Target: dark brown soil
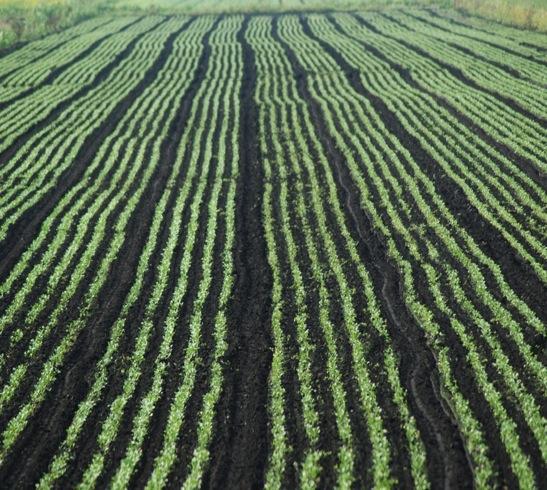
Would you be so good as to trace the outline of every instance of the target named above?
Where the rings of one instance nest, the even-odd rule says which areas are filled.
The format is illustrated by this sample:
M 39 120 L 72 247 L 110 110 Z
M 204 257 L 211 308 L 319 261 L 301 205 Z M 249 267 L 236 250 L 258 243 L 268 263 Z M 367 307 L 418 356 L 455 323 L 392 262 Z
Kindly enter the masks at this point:
M 262 488 L 267 459 L 269 434 L 267 410 L 268 398 L 268 380 L 271 360 L 269 319 L 271 310 L 270 295 L 272 281 L 266 255 L 266 246 L 262 224 L 262 190 L 263 176 L 259 158 L 256 123 L 257 111 L 253 100 L 256 78 L 254 54 L 244 37 L 247 20 L 237 36 L 243 50 L 244 74 L 241 91 L 240 168 L 236 214 L 237 238 L 235 254 L 236 278 L 232 299 L 229 328 L 234 334 L 230 336 L 228 350 L 224 359 L 225 376 L 223 400 L 217 414 L 218 431 L 213 442 L 211 467 L 205 479 L 204 486 L 212 488 Z
M 474 292 L 468 272 L 426 224 L 412 193 L 404 187 L 403 172 L 414 178 L 412 162 L 418 163 L 457 224 L 498 265 L 507 283 L 542 321 L 547 322 L 545 287 L 532 270 L 435 160 L 428 149 L 404 124 L 396 103 L 382 99 L 365 70 L 360 71 L 344 53 L 315 34 L 305 15 L 298 15 L 301 29 L 319 48 L 309 56 L 322 56 L 333 71 L 346 77 L 348 94 L 340 95 L 350 105 L 357 104 L 382 138 L 363 145 L 363 155 L 339 119 L 328 125 L 325 114 L 334 111 L 335 101 L 315 97 L 318 77 L 333 77 L 333 74 L 308 71 L 298 56 L 298 47 L 284 40 L 279 28 L 280 16 L 270 16 L 273 39 L 287 58 L 287 77 L 293 77 L 287 100 L 279 101 L 272 87 L 267 103 L 274 103 L 276 123 L 261 129 L 259 116 L 262 105 L 254 98 L 262 80 L 258 77 L 259 59 L 245 35 L 253 16 L 246 16 L 236 37 L 243 61 L 237 128 L 236 114 L 209 110 L 206 130 L 213 151 L 208 174 L 190 182 L 189 204 L 181 211 L 182 226 L 166 276 L 166 286 L 150 321 L 154 323 L 134 396 L 125 405 L 121 427 L 108 451 L 98 488 L 107 488 L 132 438 L 133 421 L 152 384 L 154 364 L 160 359 L 160 344 L 178 280 L 192 205 L 199 205 L 199 224 L 188 274 L 188 288 L 180 306 L 171 353 L 166 360 L 161 395 L 153 408 L 142 456 L 130 481 L 131 488 L 144 488 L 160 452 L 172 403 L 183 376 L 183 361 L 189 338 L 189 324 L 199 297 L 209 206 L 220 148 L 221 121 L 227 121 L 229 131 L 238 130 L 238 147 L 227 146 L 223 158 L 230 163 L 239 154 L 235 176 L 229 164 L 222 175 L 211 275 L 214 278 L 203 303 L 198 374 L 184 413 L 179 414 L 184 422 L 176 447 L 176 464 L 169 474 L 168 488 L 179 488 L 187 478 L 196 446 L 204 394 L 210 389 L 211 365 L 215 348 L 215 321 L 223 281 L 227 191 L 232 180 L 236 182 L 236 239 L 233 247 L 234 281 L 227 316 L 227 351 L 221 360 L 223 380 L 202 488 L 263 488 L 272 450 L 270 374 L 272 366 L 272 283 L 263 219 L 265 186 L 264 160 L 284 159 L 288 172 L 284 182 L 274 167 L 272 212 L 284 301 L 281 322 L 286 345 L 284 371 L 286 439 L 289 445 L 283 488 L 297 488 L 301 465 L 309 448 L 302 409 L 298 356 L 300 347 L 295 320 L 299 314 L 287 241 L 280 225 L 284 215 L 278 196 L 283 182 L 289 191 L 288 221 L 296 242 L 296 255 L 306 292 L 307 331 L 314 351 L 310 354 L 313 393 L 319 415 L 320 488 L 335 487 L 340 440 L 328 374 L 327 348 L 319 319 L 321 310 L 318 285 L 302 227 L 306 224 L 314 231 L 320 225 L 312 203 L 309 171 L 286 141 L 303 127 L 302 149 L 316 166 L 313 171 L 322 189 L 333 175 L 338 201 L 351 239 L 357 244 L 359 259 L 370 273 L 372 284 L 390 339 L 385 338 L 373 328 L 362 281 L 325 190 L 325 223 L 332 232 L 335 253 L 339 257 L 391 452 L 391 472 L 399 488 L 413 488 L 410 450 L 384 366 L 386 347 L 393 348 L 411 412 L 425 446 L 427 471 L 432 488 L 474 488 L 471 457 L 467 453 L 463 432 L 443 388 L 431 339 L 408 309 L 401 272 L 390 257 L 385 236 L 374 225 L 362 204 L 362 195 L 332 129 L 341 133 L 360 170 L 366 173 L 365 156 L 373 162 L 381 157 L 388 171 L 403 187 L 396 201 L 394 187 L 379 166 L 373 169 L 392 200 L 402 222 L 411 231 L 420 256 L 415 258 L 406 249 L 404 238 L 396 233 L 382 193 L 371 183 L 369 198 L 393 235 L 393 244 L 408 259 L 417 299 L 428 307 L 448 347 L 454 380 L 487 436 L 487 456 L 492 459 L 496 473 L 493 485 L 510 488 L 519 486 L 500 429 L 466 358 L 467 352 L 451 325 L 450 318 L 436 306 L 423 266 L 427 262 L 438 268 L 440 288 L 453 315 L 462 323 L 485 360 L 485 371 L 517 426 L 520 444 L 539 483 L 545 469 L 540 450 L 518 403 L 505 387 L 490 348 L 473 320 L 452 295 L 443 267 L 452 267 L 477 312 L 487 321 L 527 391 L 540 403 L 546 401 L 508 332 Z M 137 302 L 129 312 L 116 358 L 108 368 L 109 381 L 76 442 L 75 461 L 70 461 L 58 488 L 75 488 L 95 453 L 102 423 L 120 393 L 140 327 L 147 317 L 147 304 L 159 275 L 179 190 L 188 179 L 191 152 L 184 152 L 180 174 L 172 175 L 180 142 L 186 130 L 196 136 L 198 128 L 190 127 L 190 114 L 206 110 L 197 90 L 208 82 L 208 70 L 214 63 L 211 34 L 225 17 L 220 16 L 200 40 L 203 47 L 186 92 L 168 95 L 168 110 L 157 116 L 160 128 L 144 149 L 144 160 L 125 196 L 108 217 L 106 240 L 98 248 L 74 296 L 30 365 L 28 373 L 14 397 L 0 412 L 0 436 L 28 398 L 45 361 L 67 331 L 69 323 L 85 313 L 85 322 L 42 405 L 37 409 L 7 455 L 0 461 L 0 488 L 34 488 L 64 440 L 68 426 L 93 383 L 94 368 L 103 353 L 133 283 L 158 201 L 167 190 L 167 206 Z M 79 181 L 113 130 L 130 132 L 122 117 L 141 102 L 140 96 L 167 63 L 179 34 L 196 20 L 191 19 L 168 37 L 159 55 L 108 115 L 104 114 L 51 191 L 12 225 L 0 249 L 0 283 L 5 280 L 39 232 L 45 220 L 66 193 Z M 328 248 L 318 237 L 317 253 L 330 297 L 328 319 L 335 326 L 334 336 L 355 454 L 355 488 L 372 488 L 374 462 L 363 403 L 353 364 L 352 346 L 345 327 L 345 305 L 335 272 L 328 269 Z M 428 103 L 442 108 L 444 118 L 468 127 L 494 155 L 506 158 L 517 165 L 542 189 L 547 185 L 546 176 L 506 144 L 498 141 L 448 100 L 414 79 L 412 73 L 372 44 L 346 33 L 331 15 L 330 22 L 343 39 L 355 42 L 370 55 L 387 64 L 386 76 Z M 50 291 L 46 309 L 32 325 L 23 324 L 26 310 L 47 289 L 48 273 L 36 280 L 25 309 L 0 333 L 0 347 L 23 325 L 26 335 L 15 349 L 1 348 L 0 381 L 3 383 L 24 357 L 31 338 L 46 323 L 82 254 L 85 243 L 67 268 L 67 274 Z M 104 284 L 86 312 L 81 311 L 90 284 L 117 231 L 115 227 L 123 208 L 143 177 L 163 127 L 169 135 L 159 144 L 159 162 L 127 225 L 120 252 L 111 264 Z M 37 131 L 47 130 L 69 114 L 73 104 L 100 85 L 121 61 L 130 56 L 145 32 L 135 38 L 96 75 L 91 83 L 59 104 L 0 155 L 0 166 L 8 162 Z M 513 100 L 481 86 L 449 61 L 437 59 L 410 41 L 386 35 L 478 92 L 541 125 L 546 119 L 532 114 Z M 47 251 L 41 246 L 13 290 L 0 299 L 0 316 L 12 301 L 24 278 Z M 523 319 L 501 294 L 493 276 L 484 266 L 485 285 L 518 322 Z M 41 87 L 54 82 L 65 69 L 89 55 L 109 36 L 93 43 L 77 57 L 52 71 Z M 546 340 L 525 325 L 521 331 L 539 359 L 545 361 Z M 76 232 L 76 222 L 67 226 L 65 240 L 52 265 L 58 264 Z M 357 131 L 360 120 L 350 107 L 346 121 L 349 132 Z M 385 35 L 371 23 L 356 16 L 364 31 Z M 295 206 L 298 192 L 311 202 L 302 213 Z M 85 239 L 89 240 L 99 219 L 99 212 L 90 221 Z M 281 138 L 281 156 L 269 135 L 271 129 Z M 197 165 L 197 176 L 204 169 L 204 139 Z M 196 202 L 196 190 L 200 181 L 206 186 L 201 203 Z M 440 256 L 428 259 L 428 242 L 434 244 Z M 55 220 L 47 237 L 53 239 L 63 216 Z M 30 90 L 1 105 L 0 110 L 32 93 Z M 479 42 L 518 55 L 509 48 L 486 41 Z M 495 65 L 515 77 L 521 76 L 500 62 Z M 416 178 L 419 192 L 427 198 L 428 189 Z M 138 150 L 124 142 L 120 154 Z M 227 92 L 227 76 L 219 87 L 221 97 Z M 261 150 L 259 135 L 266 133 L 265 154 Z M 455 235 L 454 242 L 468 252 L 463 239 Z M 448 220 L 437 212 L 439 221 L 449 228 Z M 480 54 L 456 48 L 480 60 Z M 83 193 L 75 194 L 68 206 L 74 204 Z M 148 135 L 154 126 L 149 122 L 145 130 Z M 408 153 L 399 150 L 395 138 Z

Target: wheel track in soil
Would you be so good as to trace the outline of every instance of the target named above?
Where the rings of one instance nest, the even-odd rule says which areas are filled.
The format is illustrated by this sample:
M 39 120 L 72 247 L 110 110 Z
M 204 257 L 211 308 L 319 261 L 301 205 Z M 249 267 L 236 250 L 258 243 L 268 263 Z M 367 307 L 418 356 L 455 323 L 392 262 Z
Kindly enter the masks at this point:
M 540 318 L 547 320 L 547 312 L 541 307 L 543 300 L 541 293 L 543 288 L 539 280 L 528 264 L 522 260 L 515 260 L 516 255 L 510 246 L 496 229 L 482 218 L 476 209 L 467 205 L 467 199 L 459 189 L 436 176 L 435 172 L 430 172 L 430 178 L 435 178 L 435 185 L 441 189 L 440 195 L 453 196 L 453 199 L 444 199 L 445 203 L 455 216 L 473 223 L 473 226 L 462 226 L 478 244 L 484 242 L 490 255 L 500 267 L 509 285 L 522 297 L 526 298 Z M 341 57 L 332 47 L 325 45 L 324 49 L 329 50 L 343 68 L 348 78 L 358 93 L 362 92 L 370 101 L 375 100 L 382 108 L 379 114 L 390 116 L 387 126 L 398 137 L 409 138 L 412 143 L 411 154 L 419 156 L 418 161 L 428 163 L 428 167 L 432 170 L 437 167 L 433 160 L 421 146 L 398 122 L 398 118 L 388 109 L 380 98 L 371 93 L 361 84 L 359 72 L 345 62 Z M 386 56 L 373 46 L 344 33 L 343 34 L 356 41 L 376 57 L 385 62 L 411 87 L 420 92 L 424 92 L 431 95 L 413 80 L 407 70 Z M 459 112 L 445 101 L 435 96 L 433 97 L 450 112 Z M 526 165 L 525 159 L 519 158 L 519 163 L 524 162 L 529 171 L 529 175 L 537 177 L 538 174 Z M 342 33 L 340 26 L 333 20 L 333 25 Z M 515 273 L 514 268 L 519 269 L 519 273 Z M 509 156 L 512 151 L 508 150 Z
M 325 51 L 329 52 L 341 68 L 357 93 L 364 95 L 372 104 L 386 125 L 409 150 L 412 155 L 420 162 L 430 168 L 428 173 L 434 180 L 435 185 L 441 187 L 440 195 L 452 197 L 444 201 L 452 211 L 456 205 L 455 215 L 458 215 L 458 209 L 465 209 L 468 215 L 470 212 L 469 207 L 465 205 L 466 201 L 464 197 L 460 196 L 451 186 L 447 187 L 447 183 L 438 177 L 433 170 L 436 166 L 433 161 L 421 148 L 418 142 L 412 138 L 399 123 L 396 117 L 387 107 L 379 97 L 371 93 L 362 83 L 359 76 L 359 72 L 345 62 L 341 55 L 334 48 L 309 32 L 307 33 L 319 42 Z M 481 414 L 481 419 L 485 426 L 491 428 L 493 434 L 498 432 L 497 427 L 492 425 L 488 407 L 478 400 L 473 400 L 474 410 Z M 449 400 L 442 397 L 442 391 L 438 382 L 435 382 L 433 386 L 435 393 L 441 396 L 440 402 L 445 413 L 450 414 L 450 418 L 454 419 L 451 413 Z M 472 226 L 467 222 L 465 228 L 468 232 L 481 230 L 481 237 L 488 234 L 476 224 L 481 221 L 480 217 L 475 217 L 471 220 Z M 528 453 L 538 465 L 538 450 L 532 439 L 526 443 Z M 506 454 L 500 444 L 492 446 L 499 460 L 506 461 Z M 454 335 L 450 345 L 456 346 L 460 343 Z M 523 423 L 520 414 L 517 418 L 518 425 Z M 506 476 L 510 481 L 512 476 L 509 472 Z M 536 288 L 536 294 L 540 296 L 540 290 Z M 454 475 L 457 482 L 458 471 Z M 472 372 L 467 375 L 472 379 Z M 460 451 L 465 451 L 463 444 Z M 528 279 L 535 276 L 527 275 Z M 514 284 L 507 278 L 510 285 Z M 460 376 L 460 380 L 466 377 Z M 447 333 L 451 333 L 448 328 Z
M 254 54 L 244 35 L 249 18 L 246 17 L 237 38 L 243 47 L 244 75 L 241 90 L 240 165 L 239 188 L 246 188 L 245 192 L 240 192 L 236 205 L 236 243 L 234 260 L 236 275 L 228 328 L 231 333 L 226 358 L 224 392 L 216 420 L 222 420 L 212 445 L 212 460 L 205 478 L 206 486 L 214 488 L 257 488 L 262 485 L 266 466 L 269 433 L 267 425 L 268 379 L 271 360 L 269 325 L 271 279 L 266 256 L 266 245 L 262 230 L 262 218 L 261 211 L 263 174 L 258 157 L 258 146 L 256 138 L 256 109 L 253 96 L 256 77 Z
M 428 455 L 430 459 L 430 472 L 433 484 L 442 482 L 443 487 L 448 488 L 461 483 L 462 474 L 469 474 L 471 467 L 464 450 L 464 446 L 458 432 L 454 430 L 454 415 L 446 412 L 447 400 L 439 396 L 439 380 L 433 369 L 435 364 L 433 352 L 425 347 L 426 343 L 416 323 L 404 306 L 402 291 L 402 282 L 396 270 L 387 258 L 384 245 L 371 226 L 370 221 L 353 198 L 359 194 L 342 163 L 344 159 L 329 140 L 328 130 L 322 122 L 321 109 L 307 90 L 304 83 L 300 83 L 302 98 L 309 103 L 317 128 L 317 134 L 321 136 L 334 164 L 339 184 L 345 196 L 346 209 L 358 237 L 364 264 L 373 264 L 374 268 L 371 272 L 376 289 L 389 325 L 389 331 L 399 348 L 397 352 L 401 357 L 402 367 L 401 372 L 407 372 L 406 364 L 409 372 L 404 384 L 411 395 L 415 410 L 421 415 L 420 433 L 429 434 Z M 343 62 L 335 50 L 311 33 L 303 17 L 299 17 L 307 35 L 318 42 L 339 64 Z M 378 108 L 381 101 L 371 93 L 364 94 Z M 434 461 L 441 459 L 442 474 L 436 474 Z M 357 92 L 363 95 L 363 88 L 352 83 Z M 412 353 L 405 352 L 404 345 L 412 345 Z M 352 69 L 341 65 L 344 73 Z M 293 65 L 299 62 L 293 58 Z M 432 440 L 436 446 L 431 446 Z

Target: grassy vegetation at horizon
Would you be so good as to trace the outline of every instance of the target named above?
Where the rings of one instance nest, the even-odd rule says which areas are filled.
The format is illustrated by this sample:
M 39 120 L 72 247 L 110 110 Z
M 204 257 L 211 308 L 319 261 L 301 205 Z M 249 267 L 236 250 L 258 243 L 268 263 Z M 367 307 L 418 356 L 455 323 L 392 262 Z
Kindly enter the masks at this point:
M 545 32 L 547 31 L 547 0 L 454 0 L 454 7 L 464 12 L 496 21 L 529 29 L 536 29 Z
M 454 8 L 471 15 L 479 16 L 523 28 L 547 31 L 547 0 L 339 0 L 335 2 L 328 2 L 324 0 L 250 0 L 243 2 L 228 0 L 116 0 L 118 8 L 139 8 L 167 13 L 172 12 L 192 14 L 249 13 L 249 12 L 270 13 L 317 11 L 345 11 L 386 8 L 399 8 L 403 6 L 430 6 L 440 8 Z
M 325 488 L 541 488 L 547 449 L 547 309 L 547 124 L 545 36 L 445 11 L 407 7 L 377 11 L 264 15 L 119 15 L 95 17 L 0 56 L 0 481 L 9 488 Z
M 174 13 L 195 14 L 248 13 L 281 13 L 305 11 L 339 11 L 362 10 L 368 8 L 435 5 L 447 7 L 451 5 L 450 0 L 340 0 L 335 3 L 324 0 L 251 0 L 243 2 L 228 0 L 116 0 L 116 7 L 121 8 L 137 8 Z
M 232 13 L 274 13 L 336 10 L 341 11 L 398 8 L 402 6 L 429 6 L 439 8 L 456 8 L 463 12 L 526 28 L 547 31 L 547 9 L 544 0 L 340 0 L 335 4 L 321 0 L 254 0 L 243 2 L 236 0 L 202 0 L 198 2 L 194 0 L 0 0 L 0 48 L 7 48 L 18 42 L 34 39 L 70 26 L 94 16 L 103 15 L 120 15 L 144 13 L 181 14 L 190 15 Z
M 34 39 L 71 26 L 82 21 L 109 11 L 113 0 L 0 0 L 0 48 L 7 48 L 18 42 Z

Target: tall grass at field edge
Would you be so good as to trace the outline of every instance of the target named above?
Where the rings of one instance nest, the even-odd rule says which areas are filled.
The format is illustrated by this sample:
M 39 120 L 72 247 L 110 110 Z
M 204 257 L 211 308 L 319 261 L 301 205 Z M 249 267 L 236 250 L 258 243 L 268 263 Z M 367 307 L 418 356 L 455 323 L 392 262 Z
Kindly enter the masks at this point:
M 88 18 L 107 13 L 115 13 L 119 14 L 131 12 L 150 13 L 182 13 L 191 15 L 229 13 L 277 13 L 310 10 L 346 10 L 409 7 L 407 6 L 453 8 L 463 13 L 483 17 L 514 26 L 547 32 L 547 0 L 344 0 L 337 2 L 328 2 L 324 0 L 310 0 L 304 3 L 271 1 L 267 2 L 237 0 L 210 2 L 206 0 L 201 2 L 188 4 L 184 1 L 162 0 L 0 0 L 0 50 L 5 49 L 19 42 L 31 40 L 68 27 Z
M 18 42 L 31 40 L 68 27 L 86 19 L 96 16 L 110 9 L 113 5 L 111 0 L 0 0 L 0 49 L 7 48 Z
M 454 0 L 454 7 L 461 12 L 486 18 L 499 22 L 523 28 L 547 32 L 547 0 Z

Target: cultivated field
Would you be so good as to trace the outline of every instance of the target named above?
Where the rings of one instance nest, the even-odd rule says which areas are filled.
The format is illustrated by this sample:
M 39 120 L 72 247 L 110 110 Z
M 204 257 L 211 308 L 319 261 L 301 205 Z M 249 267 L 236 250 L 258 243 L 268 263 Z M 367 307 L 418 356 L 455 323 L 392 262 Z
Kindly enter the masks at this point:
M 547 35 L 465 18 L 449 11 L 402 8 L 381 12 L 267 15 L 97 17 L 0 56 L 0 481 L 3 488 L 323 488 L 542 488 L 547 457 L 547 172 Z

